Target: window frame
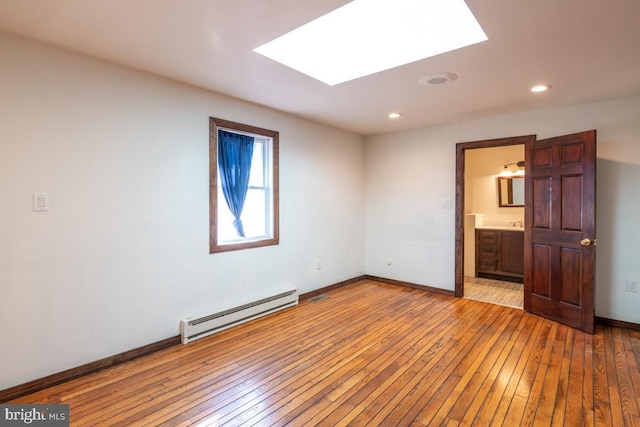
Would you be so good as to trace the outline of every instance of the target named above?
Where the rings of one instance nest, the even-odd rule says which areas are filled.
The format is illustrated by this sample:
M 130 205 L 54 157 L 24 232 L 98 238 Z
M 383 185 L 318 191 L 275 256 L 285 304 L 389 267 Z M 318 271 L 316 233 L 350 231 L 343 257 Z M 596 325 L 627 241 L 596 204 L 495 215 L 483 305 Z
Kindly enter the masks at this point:
M 210 253 L 226 252 L 275 245 L 279 245 L 279 132 L 217 118 L 209 117 L 210 128 L 209 141 L 210 205 L 209 219 L 210 225 Z M 270 138 L 272 142 L 271 152 L 272 194 L 272 204 L 273 232 L 271 238 L 258 239 L 220 244 L 218 243 L 217 228 L 218 220 L 217 216 L 218 184 L 218 127 L 237 132 L 254 134 Z

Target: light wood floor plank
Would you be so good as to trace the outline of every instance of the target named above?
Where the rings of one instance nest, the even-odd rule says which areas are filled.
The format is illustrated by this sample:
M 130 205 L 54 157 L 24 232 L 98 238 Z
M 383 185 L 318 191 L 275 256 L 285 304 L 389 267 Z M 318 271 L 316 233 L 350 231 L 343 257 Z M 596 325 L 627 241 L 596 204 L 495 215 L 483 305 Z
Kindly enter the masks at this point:
M 305 381 L 280 395 L 276 404 L 247 420 L 244 424 L 249 425 L 259 421 L 268 425 L 273 425 L 293 407 L 297 408 L 305 406 L 309 401 L 309 395 L 312 401 L 333 394 L 337 386 L 353 375 L 360 372 L 364 374 L 365 383 L 369 383 L 374 378 L 381 378 L 388 371 L 390 366 L 398 366 L 397 355 L 404 347 L 419 338 L 420 328 L 415 327 L 419 324 L 419 317 L 410 316 L 416 322 L 406 322 L 388 334 L 385 340 L 373 340 L 367 351 L 360 354 L 354 353 L 354 349 L 345 347 L 335 351 L 336 358 L 342 362 L 334 364 L 328 374 L 315 379 L 314 384 L 309 387 L 309 382 Z M 357 356 L 358 364 L 346 371 L 340 370 L 346 362 L 357 359 L 353 356 Z M 282 405 L 277 410 L 270 413 L 278 405 Z M 292 404 L 292 398 L 299 399 Z M 303 393 L 305 393 L 303 398 L 298 397 Z
M 492 337 L 495 332 L 502 330 L 504 317 L 499 316 L 492 319 L 491 323 L 486 323 L 481 334 L 476 334 L 477 342 L 470 337 L 462 339 L 467 343 L 464 350 L 454 358 L 447 368 L 437 377 L 436 384 L 440 384 L 434 395 L 425 395 L 430 398 L 425 403 L 420 412 L 414 420 L 414 424 L 441 423 L 444 417 L 443 415 L 452 403 L 452 400 L 447 398 L 450 393 L 454 392 L 456 385 L 462 383 L 466 382 L 465 375 L 471 366 L 478 366 L 474 364 L 476 358 L 482 356 L 483 344 Z M 510 316 L 514 313 L 509 312 Z
M 407 370 L 401 374 L 402 378 L 397 383 L 405 385 L 422 370 L 421 366 L 429 360 L 426 356 L 429 352 L 433 353 L 437 350 L 442 348 L 442 341 L 460 320 L 455 320 L 444 316 L 443 321 L 438 324 L 434 323 L 427 328 L 421 328 L 426 334 L 403 354 L 404 358 L 411 356 L 411 362 L 405 362 Z M 305 418 L 310 414 L 314 417 L 306 419 L 311 423 L 319 422 L 329 414 L 333 413 L 337 407 L 341 406 L 352 397 L 353 393 L 360 389 L 361 385 L 371 381 L 376 376 L 375 372 L 371 372 L 369 365 L 368 373 L 363 369 L 343 381 L 331 392 L 326 397 L 330 402 L 323 402 L 319 401 L 304 412 Z M 301 411 L 298 410 L 282 420 L 286 423 L 301 415 Z M 347 407 L 351 411 L 357 406 L 350 403 Z M 429 333 L 436 327 L 440 331 L 436 334 Z M 364 359 L 363 363 L 367 365 L 371 362 Z M 378 402 L 386 402 L 386 400 L 379 399 Z M 371 405 L 368 409 L 372 409 L 376 405 Z M 474 313 L 471 308 L 469 314 Z
M 627 353 L 623 339 L 624 331 L 612 328 L 611 332 L 613 344 L 613 353 L 616 376 L 616 388 L 618 389 L 621 402 L 623 418 L 626 425 L 640 425 L 640 415 L 638 411 L 636 392 L 630 372 L 637 371 L 635 367 L 636 363 L 635 359 L 627 360 Z
M 599 325 L 592 336 L 517 309 L 441 295 L 367 280 L 328 292 L 329 298 L 313 303 L 307 300 L 295 307 L 182 346 L 177 346 L 19 398 L 14 403 L 69 403 L 72 426 L 365 426 L 407 426 L 412 425 L 475 426 L 627 426 L 640 425 L 640 332 Z
M 595 414 L 593 384 L 594 386 L 593 361 L 593 336 L 589 335 L 583 334 L 584 342 L 584 363 L 581 371 L 579 367 L 575 367 L 578 371 L 577 375 L 582 374 L 583 380 L 581 417 L 583 426 L 588 427 L 595 426 Z M 596 329 L 597 334 L 598 329 Z
M 564 384 L 568 375 L 568 363 L 565 363 L 564 355 L 567 341 L 571 341 L 573 334 L 573 330 L 564 328 L 560 328 L 557 332 L 553 345 L 549 363 L 541 366 L 545 370 L 540 397 L 536 402 L 529 406 L 535 407 L 535 417 L 530 417 L 530 420 L 525 419 L 524 423 L 529 423 L 535 426 L 546 426 L 551 425 L 554 414 L 564 412 L 565 405 L 558 402 L 567 400 L 566 392 L 563 392 Z
M 604 329 L 608 332 L 603 337 L 603 349 L 606 367 L 612 366 L 614 369 L 607 369 L 606 373 L 608 383 L 609 401 L 611 407 L 622 407 L 621 395 L 618 387 L 617 374 L 615 364 L 615 351 L 613 339 L 611 335 L 611 327 L 605 325 Z M 611 421 L 614 425 L 618 426 L 629 425 L 624 423 L 623 411 L 611 411 Z
M 394 376 L 388 382 L 390 386 L 384 393 L 379 396 L 376 394 L 369 394 L 366 399 L 361 402 L 360 407 L 365 409 L 360 413 L 356 413 L 358 421 L 362 420 L 377 425 L 381 422 L 386 419 L 388 415 L 401 400 L 404 400 L 407 394 L 421 378 L 426 366 L 429 362 L 434 360 L 433 356 L 429 355 L 427 349 L 418 347 L 415 355 L 410 362 L 412 368 L 403 372 L 402 377 Z M 436 344 L 433 348 L 438 349 L 438 352 L 449 351 L 456 343 L 450 339 L 447 339 L 446 344 L 441 346 Z M 446 334 L 441 338 L 452 338 L 447 336 L 449 331 L 442 331 Z M 467 321 L 473 318 L 467 317 Z
M 479 373 L 488 371 L 477 391 L 472 399 L 470 392 L 468 396 L 463 396 L 461 402 L 468 402 L 468 407 L 460 420 L 461 425 L 470 425 L 474 419 L 478 416 L 479 412 L 483 405 L 491 399 L 493 395 L 494 387 L 505 367 L 505 364 L 515 348 L 520 347 L 525 341 L 521 339 L 520 332 L 529 320 L 523 314 L 512 318 L 512 323 L 513 327 L 508 327 L 503 334 L 512 334 L 508 336 L 505 335 L 504 344 L 496 361 L 492 364 L 486 363 Z M 482 376 L 478 375 L 478 381 Z
M 562 361 L 562 366 L 559 379 L 559 388 L 552 416 L 552 426 L 563 426 L 565 419 L 573 420 L 577 421 L 581 419 L 582 407 L 583 402 L 582 397 L 584 364 L 584 345 L 583 334 L 576 334 L 572 331 L 568 336 Z
M 498 425 L 505 418 L 509 405 L 514 394 L 518 383 L 520 374 L 523 370 L 527 359 L 523 355 L 529 354 L 541 330 L 542 324 L 536 317 L 530 316 L 525 316 L 527 322 L 524 328 L 520 329 L 517 341 L 514 347 L 504 365 L 500 370 L 498 376 L 492 385 L 488 395 L 481 404 L 480 410 L 473 423 L 479 425 L 491 425 L 492 420 L 496 419 L 495 424 Z
M 433 334 L 431 344 L 424 346 L 424 350 L 420 351 L 420 358 L 405 375 L 399 382 L 405 387 L 408 387 L 410 391 L 405 394 L 398 394 L 404 397 L 404 402 L 410 401 L 409 394 L 416 389 L 415 384 L 419 382 L 424 374 L 432 370 L 434 364 L 441 360 L 438 356 L 444 352 L 449 351 L 456 346 L 451 332 L 455 328 L 469 328 L 474 325 L 470 320 L 478 313 L 477 306 L 466 311 L 464 316 L 456 317 L 447 316 L 449 320 L 445 326 L 438 328 L 437 333 Z M 333 419 L 340 420 L 346 413 L 353 413 L 356 407 L 361 401 L 352 396 L 359 391 L 358 388 L 354 388 L 348 392 L 345 392 L 341 398 L 342 401 L 346 401 L 347 405 L 343 408 L 349 408 L 348 412 L 342 408 L 335 408 L 335 404 L 331 407 L 324 410 L 324 414 L 320 413 L 320 417 L 330 412 Z M 313 419 L 310 421 L 318 421 L 323 418 L 318 419 Z M 362 395 L 366 393 L 359 392 Z M 341 403 L 337 401 L 334 403 Z
M 432 368 L 422 374 L 422 379 L 411 393 L 416 397 L 412 407 L 403 414 L 399 413 L 397 415 L 402 417 L 400 421 L 400 425 L 421 424 L 424 420 L 419 419 L 434 416 L 446 394 L 443 388 L 452 387 L 454 379 L 445 384 L 450 376 L 454 376 L 454 371 L 463 360 L 468 360 L 470 351 L 484 334 L 490 323 L 495 322 L 497 318 L 492 311 L 487 310 L 483 314 L 484 322 L 473 322 L 470 329 L 466 330 L 461 336 L 454 341 L 456 347 L 461 349 L 454 352 L 448 351 L 439 358 Z M 428 405 L 433 408 L 431 412 L 426 411 Z M 488 315 L 492 317 L 484 317 Z
M 616 330 L 621 335 L 619 339 L 625 350 L 629 371 L 629 378 L 632 384 L 635 397 L 637 404 L 637 408 L 640 408 L 640 381 L 633 381 L 634 375 L 640 373 L 640 356 L 636 356 L 634 352 L 632 343 L 635 341 L 631 339 L 632 335 L 629 330 Z M 635 423 L 640 426 L 640 420 Z M 626 368 L 623 364 L 622 369 Z
M 543 375 L 538 375 L 540 365 L 550 358 L 551 350 L 551 345 L 557 326 L 556 324 L 548 324 L 539 336 L 535 345 L 530 353 L 518 382 L 515 393 L 509 405 L 509 408 L 504 419 L 503 426 L 527 425 L 522 422 L 523 418 L 530 416 L 535 409 L 531 406 L 538 398 L 541 390 Z

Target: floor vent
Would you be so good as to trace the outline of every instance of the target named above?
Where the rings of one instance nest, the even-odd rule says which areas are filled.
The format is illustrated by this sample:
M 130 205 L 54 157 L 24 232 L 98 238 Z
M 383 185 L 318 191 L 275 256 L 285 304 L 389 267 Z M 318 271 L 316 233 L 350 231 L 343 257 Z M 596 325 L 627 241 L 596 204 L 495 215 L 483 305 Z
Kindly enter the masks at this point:
M 309 302 L 313 303 L 321 301 L 330 297 L 326 294 L 322 294 L 311 298 L 309 298 Z
M 181 320 L 180 325 L 182 343 L 184 344 L 249 321 L 283 309 L 298 304 L 298 296 L 297 289 L 293 289 L 288 291 L 284 292 L 241 305 L 202 315 Z

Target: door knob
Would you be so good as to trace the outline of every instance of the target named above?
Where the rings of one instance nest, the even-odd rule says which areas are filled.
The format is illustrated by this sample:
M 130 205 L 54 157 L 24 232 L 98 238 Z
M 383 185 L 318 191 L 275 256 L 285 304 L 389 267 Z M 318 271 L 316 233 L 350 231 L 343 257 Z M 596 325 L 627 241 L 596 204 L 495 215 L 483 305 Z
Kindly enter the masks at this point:
M 580 240 L 580 244 L 583 246 L 590 246 L 592 243 L 593 242 L 589 239 L 587 238 Z

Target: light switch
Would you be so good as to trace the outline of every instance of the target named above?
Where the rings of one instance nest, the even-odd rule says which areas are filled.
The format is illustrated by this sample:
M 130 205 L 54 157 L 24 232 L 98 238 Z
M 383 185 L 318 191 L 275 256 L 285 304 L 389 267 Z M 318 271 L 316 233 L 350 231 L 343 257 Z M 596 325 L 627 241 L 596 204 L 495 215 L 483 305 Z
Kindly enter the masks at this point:
M 452 207 L 452 200 L 450 199 L 442 199 L 441 207 L 445 209 L 451 209 Z
M 48 211 L 49 207 L 49 198 L 48 193 L 33 193 L 33 211 Z

